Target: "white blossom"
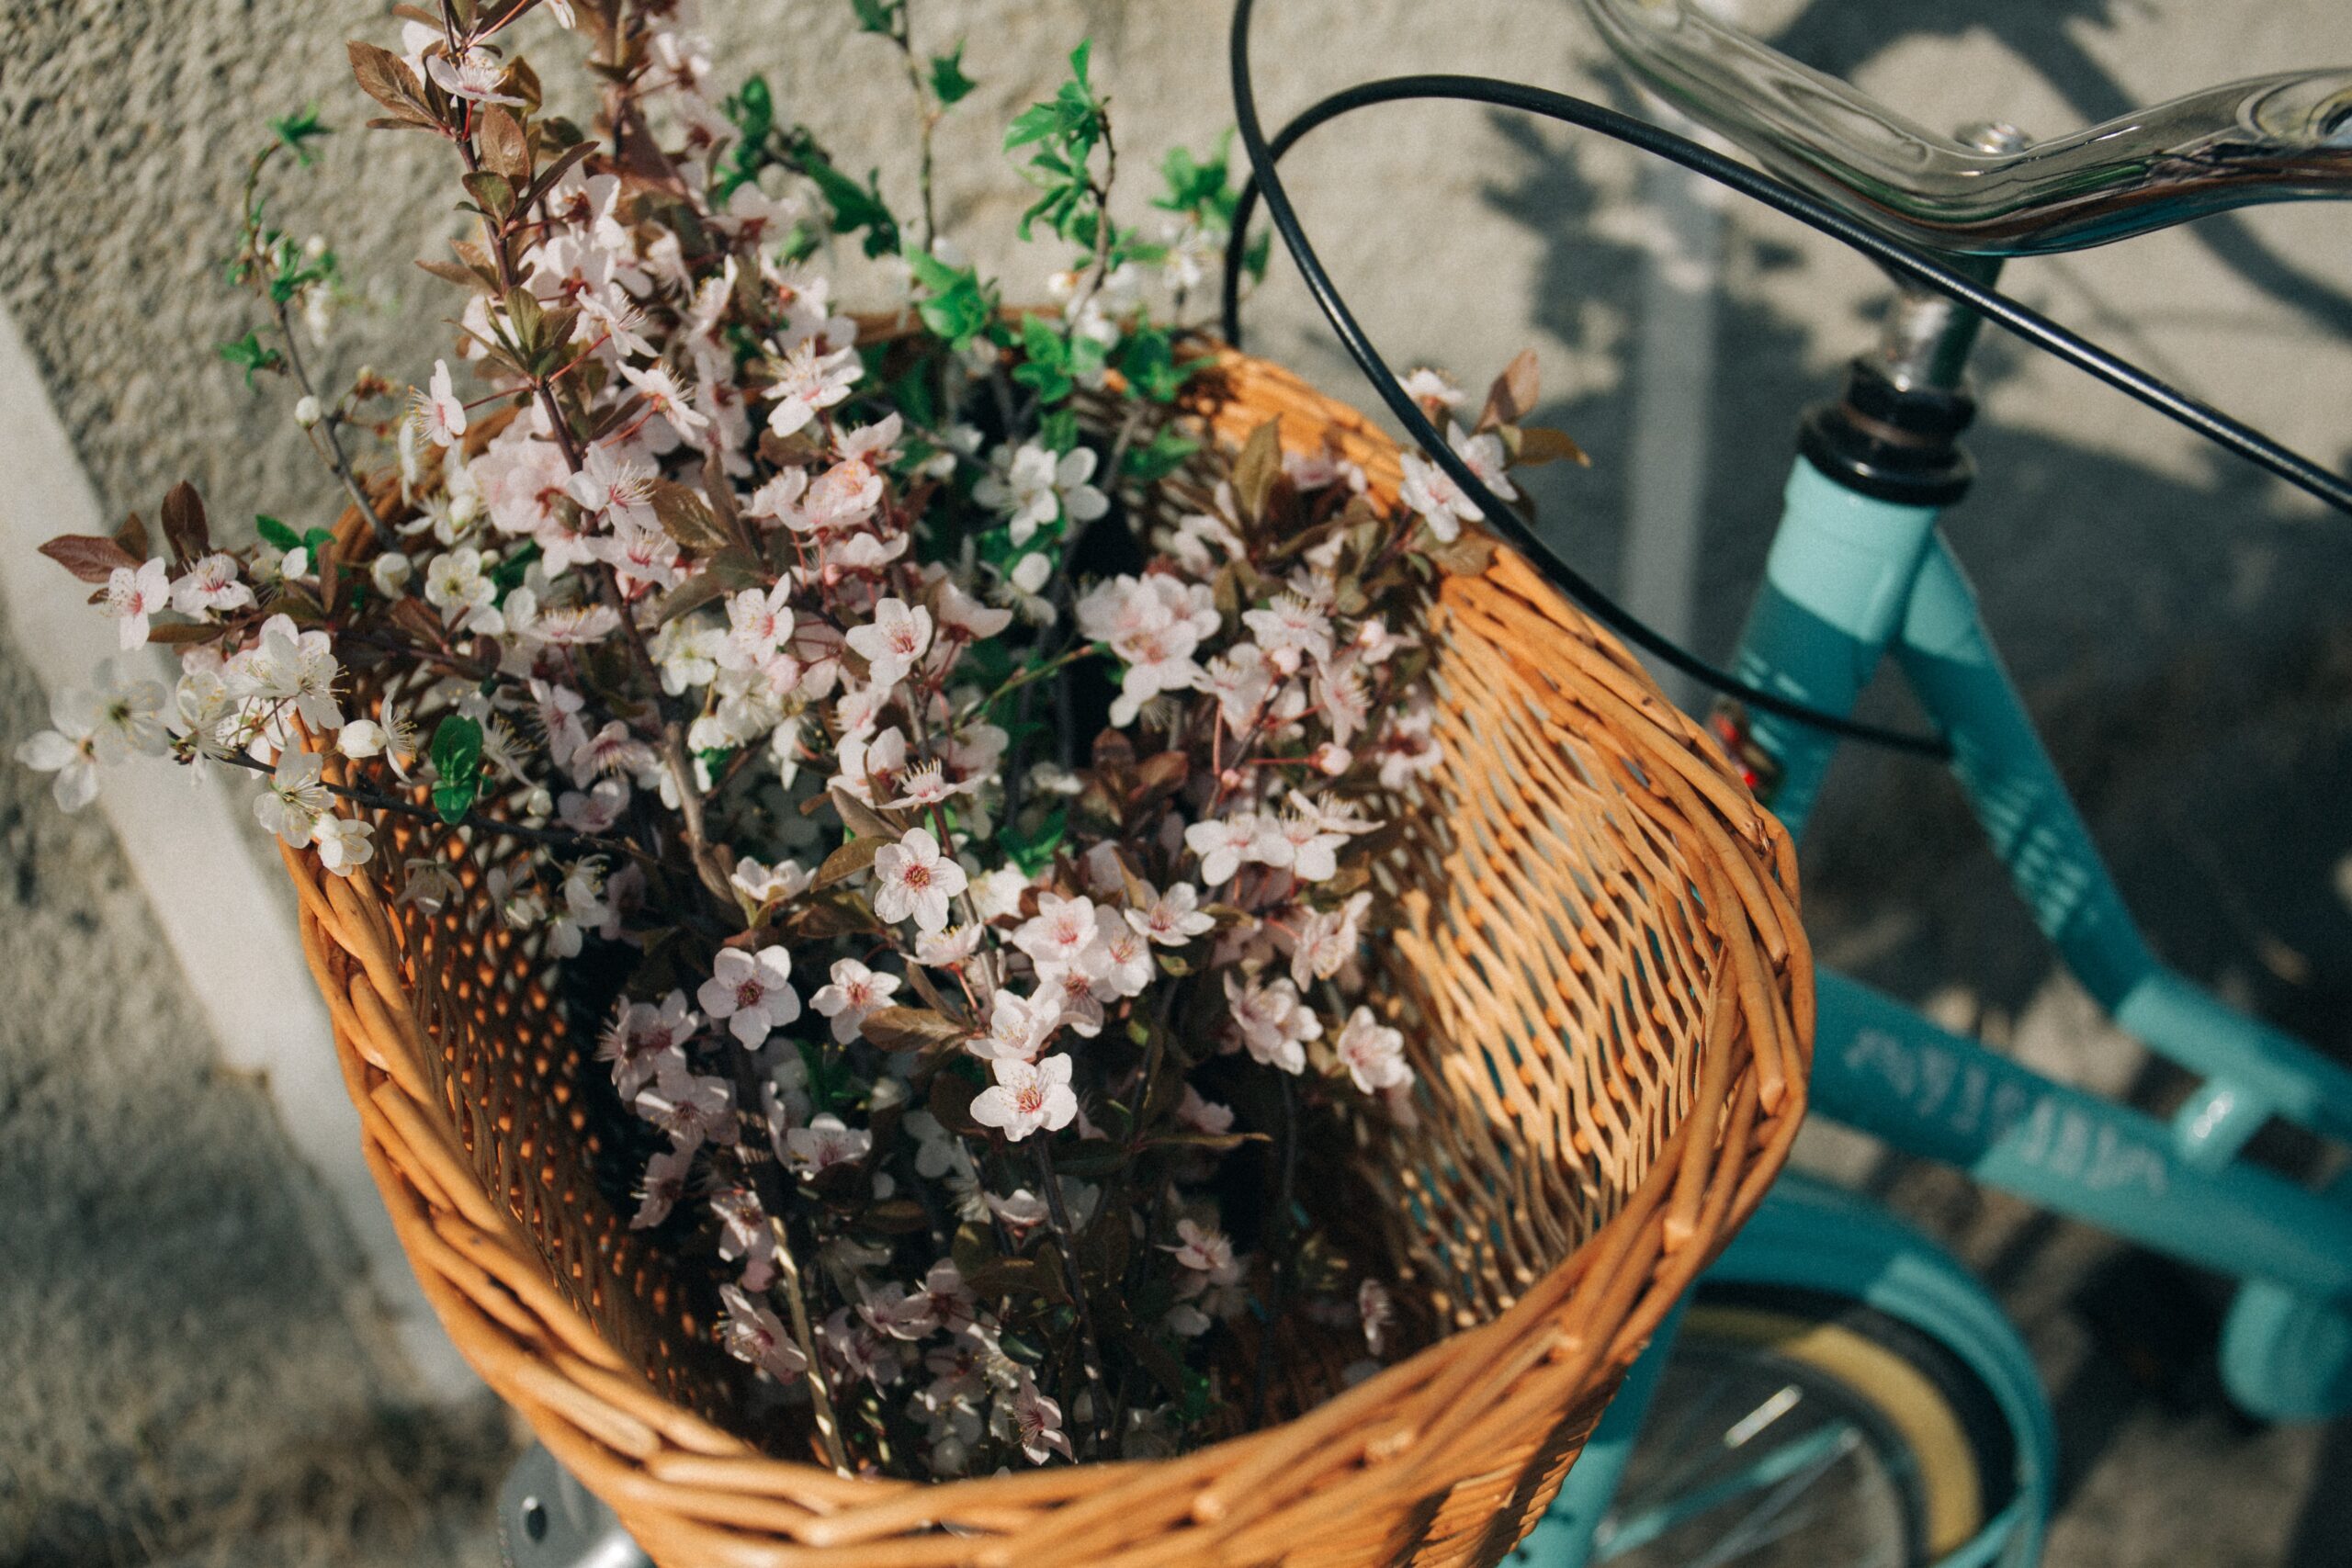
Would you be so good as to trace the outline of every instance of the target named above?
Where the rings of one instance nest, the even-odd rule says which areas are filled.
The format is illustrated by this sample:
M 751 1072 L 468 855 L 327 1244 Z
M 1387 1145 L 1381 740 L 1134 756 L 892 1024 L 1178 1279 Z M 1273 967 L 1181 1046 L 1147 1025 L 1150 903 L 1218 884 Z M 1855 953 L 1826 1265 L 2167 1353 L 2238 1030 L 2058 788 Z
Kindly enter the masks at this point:
M 355 818 L 326 815 L 320 818 L 312 831 L 312 842 L 325 869 L 337 875 L 347 876 L 373 857 L 375 849 L 370 825 Z
M 414 418 L 422 432 L 437 446 L 447 448 L 454 446 L 465 434 L 468 423 L 466 408 L 454 393 L 451 375 L 446 362 L 437 358 L 427 387 L 414 394 Z
M 738 948 L 723 948 L 715 958 L 713 976 L 699 986 L 696 999 L 703 1011 L 714 1021 L 726 1021 L 729 1032 L 745 1049 L 757 1049 L 771 1032 L 800 1017 L 801 1001 L 790 982 L 791 958 L 788 949 L 772 944 L 752 954 Z
M 120 647 L 126 650 L 143 645 L 150 636 L 150 615 L 171 606 L 172 593 L 166 563 L 158 557 L 135 568 L 119 567 L 112 570 L 105 588 L 102 604 L 105 613 L 118 621 Z
M 828 984 L 816 991 L 809 999 L 811 1009 L 831 1020 L 834 1042 L 844 1044 L 858 1038 L 861 1025 L 869 1014 L 888 1005 L 901 983 L 898 976 L 876 972 L 854 958 L 837 959 L 831 966 Z
M 946 929 L 951 899 L 967 889 L 967 876 L 960 865 L 942 853 L 937 840 L 929 830 L 916 827 L 903 835 L 898 843 L 881 847 L 873 864 L 875 885 L 872 901 L 876 916 L 890 925 L 912 918 L 921 931 L 935 932 Z
M 1019 1142 L 1036 1131 L 1057 1132 L 1069 1124 L 1078 1113 L 1078 1102 L 1070 1085 L 1072 1064 L 1068 1055 L 1057 1055 L 1034 1063 L 1016 1057 L 1000 1057 L 990 1064 L 995 1082 L 971 1100 L 970 1113 L 976 1122 L 1001 1130 L 1009 1141 Z
M 1398 1029 L 1380 1024 L 1368 1007 L 1357 1006 L 1333 1041 L 1334 1052 L 1361 1091 L 1369 1094 L 1409 1084 L 1415 1076 L 1404 1058 L 1404 1037 Z

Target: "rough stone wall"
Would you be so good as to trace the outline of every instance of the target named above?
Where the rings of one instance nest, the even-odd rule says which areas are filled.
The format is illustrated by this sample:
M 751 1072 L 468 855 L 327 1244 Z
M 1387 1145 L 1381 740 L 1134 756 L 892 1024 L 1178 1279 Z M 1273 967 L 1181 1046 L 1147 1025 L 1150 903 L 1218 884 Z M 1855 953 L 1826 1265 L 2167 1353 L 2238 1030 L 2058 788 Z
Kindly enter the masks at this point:
M 236 1560 L 274 1565 L 401 1562 L 456 1556 L 447 1521 L 476 1529 L 481 1487 L 504 1445 L 498 1420 L 414 1410 L 401 1369 L 385 1365 L 337 1274 L 350 1260 L 314 1257 L 295 1205 L 309 1200 L 288 1177 L 290 1152 L 261 1084 L 223 1074 L 104 819 L 59 814 L 43 775 L 0 766 L 0 933 L 7 1005 L 0 1010 L 0 1563 L 40 1564 L 200 1561 L 224 1538 L 240 1542 Z M 12 739 L 46 722 L 47 703 L 13 657 L 0 657 L 0 732 Z

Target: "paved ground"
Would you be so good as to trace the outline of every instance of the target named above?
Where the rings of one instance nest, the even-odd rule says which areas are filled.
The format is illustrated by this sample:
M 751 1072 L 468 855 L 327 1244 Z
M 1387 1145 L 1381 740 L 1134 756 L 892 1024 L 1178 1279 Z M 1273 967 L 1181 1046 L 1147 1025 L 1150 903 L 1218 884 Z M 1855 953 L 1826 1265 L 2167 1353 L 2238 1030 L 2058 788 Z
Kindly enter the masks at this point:
M 0 1568 L 122 1563 L 488 1563 L 484 1502 L 505 1441 L 494 1416 L 426 1415 L 298 1235 L 305 1192 L 255 1086 L 222 1076 L 102 828 L 60 822 L 33 780 L 0 776 Z M 2164 953 L 2269 1017 L 2352 1057 L 2352 631 L 2343 531 L 2076 379 L 1996 345 L 1984 364 L 1984 483 L 1950 526 L 2054 752 Z M 204 345 L 244 326 L 215 283 L 229 188 L 257 120 L 314 96 L 356 123 L 336 40 L 380 9 L 234 0 L 161 10 L 123 0 L 0 0 L 0 285 L 108 506 L 150 505 L 170 478 L 198 476 L 222 514 L 298 511 L 321 487 Z M 1551 525 L 1605 583 L 1645 541 L 1625 539 L 1647 258 L 1662 245 L 1629 157 L 1462 108 L 1427 108 L 1301 150 L 1301 197 L 1340 278 L 1396 354 L 1482 374 L 1532 342 L 1561 423 L 1600 458 L 1544 494 Z M 2262 1430 L 2230 1415 L 2210 1378 L 2211 1284 L 1924 1169 L 1821 1140 L 1816 1151 L 1958 1246 L 2003 1292 L 2056 1391 L 2068 1467 L 2053 1568 L 2341 1568 L 2352 1554 L 2352 1427 Z M 2203 7 L 2189 0 L 1961 0 L 1934 9 L 1845 0 L 1756 0 L 1749 19 L 1936 125 L 1996 115 L 2046 132 L 2223 77 L 2352 56 L 2339 0 Z M 2177 1090 L 2057 978 L 1945 788 L 1909 763 L 1857 755 L 1834 775 L 1806 860 L 1809 919 L 1828 958 L 2056 1069 L 2158 1106 Z M 2339 466 L 2352 445 L 2352 258 L 2340 209 L 2263 213 L 2011 275 L 2019 292 Z M 1720 652 L 1759 563 L 1791 419 L 1868 335 L 1869 271 L 1776 222 L 1733 211 L 1723 220 L 1711 422 L 1678 455 L 1704 464 L 1695 635 Z M 1191 0 L 916 0 L 925 37 L 971 36 L 972 117 L 1001 119 L 1058 49 L 1092 30 L 1132 148 L 1208 140 L 1224 122 L 1220 7 Z M 1521 0 L 1261 0 L 1270 114 L 1361 74 L 1453 68 L 1592 87 L 1593 46 L 1567 6 Z M 723 73 L 765 65 L 790 106 L 902 180 L 896 87 L 835 5 L 806 0 L 780 28 L 770 10 L 712 0 Z M 322 173 L 288 208 L 337 239 L 357 276 L 414 293 L 407 264 L 445 208 L 414 138 L 401 163 L 362 183 L 351 138 L 336 138 Z M 1261 302 L 1261 345 L 1352 390 L 1295 286 L 1278 279 Z M 1002 229 L 1017 196 L 985 150 L 946 157 L 945 210 L 971 230 Z M 362 319 L 347 357 L 413 371 L 424 350 L 391 314 Z M 40 703 L 0 640 L 0 741 L 40 723 Z

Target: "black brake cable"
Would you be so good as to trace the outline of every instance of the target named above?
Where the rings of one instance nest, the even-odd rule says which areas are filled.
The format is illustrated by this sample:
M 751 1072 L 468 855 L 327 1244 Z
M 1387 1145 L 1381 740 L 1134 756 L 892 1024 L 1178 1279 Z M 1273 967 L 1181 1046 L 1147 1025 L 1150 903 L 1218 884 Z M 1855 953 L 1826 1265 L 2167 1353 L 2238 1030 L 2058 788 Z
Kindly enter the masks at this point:
M 1232 85 L 1238 134 L 1254 173 L 1238 204 L 1225 257 L 1224 333 L 1239 347 L 1238 286 L 1249 220 L 1260 197 L 1311 293 L 1351 355 L 1408 433 L 1502 534 L 1551 581 L 1602 624 L 1676 670 L 1753 706 L 1843 737 L 1915 754 L 1949 758 L 1946 740 L 1871 725 L 1807 705 L 1725 672 L 1658 633 L 1598 589 L 1489 491 L 1441 435 L 1373 344 L 1318 260 L 1274 165 L 1308 131 L 1355 109 L 1385 103 L 1432 99 L 1479 102 L 1534 114 L 1600 132 L 1697 172 L 1838 239 L 1901 276 L 1943 294 L 2335 507 L 2352 513 L 2352 483 L 1933 257 L 1873 231 L 1820 199 L 1645 121 L 1571 96 L 1488 78 L 1438 74 L 1390 78 L 1364 84 L 1325 98 L 1289 122 L 1270 147 L 1258 117 L 1249 62 L 1248 28 L 1255 0 L 1237 0 L 1230 37 Z

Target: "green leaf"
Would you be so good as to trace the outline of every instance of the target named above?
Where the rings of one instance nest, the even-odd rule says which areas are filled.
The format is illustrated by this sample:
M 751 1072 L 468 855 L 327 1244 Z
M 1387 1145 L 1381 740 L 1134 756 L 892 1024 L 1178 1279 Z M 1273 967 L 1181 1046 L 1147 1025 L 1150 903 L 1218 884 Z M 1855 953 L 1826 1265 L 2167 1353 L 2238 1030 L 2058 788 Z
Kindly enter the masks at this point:
M 879 196 L 878 172 L 869 172 L 868 184 L 863 187 L 812 149 L 803 153 L 803 170 L 818 186 L 832 211 L 832 225 L 836 233 L 864 232 L 863 249 L 868 257 L 879 257 L 899 248 L 898 221 Z
M 808 1087 L 818 1111 L 835 1111 L 847 1102 L 854 1086 L 848 1064 L 837 1054 L 830 1055 L 817 1044 L 802 1039 L 794 1043 L 808 1072 Z
M 907 257 L 913 277 L 929 297 L 918 305 L 918 313 L 930 330 L 959 350 L 988 327 L 994 315 L 993 307 L 974 269 L 951 267 L 932 255 L 917 253 Z
M 1049 864 L 1067 834 L 1068 816 L 1065 808 L 1056 807 L 1044 818 L 1034 833 L 1022 831 L 1017 824 L 1006 824 L 1000 829 L 999 843 L 1027 875 L 1035 875 Z
M 503 603 L 505 595 L 522 585 L 530 565 L 540 558 L 540 547 L 536 540 L 526 540 L 524 544 L 497 562 L 486 574 L 496 587 L 499 602 Z
M 478 799 L 481 783 L 482 728 L 477 721 L 460 715 L 449 715 L 437 726 L 428 751 L 437 778 L 431 795 L 436 812 L 445 823 L 454 825 L 461 820 Z
M 952 53 L 933 57 L 931 63 L 931 86 L 933 94 L 943 107 L 953 106 L 969 94 L 978 85 L 962 71 L 961 62 L 965 45 L 960 39 Z
M 292 151 L 300 164 L 308 167 L 313 163 L 313 155 L 306 143 L 332 133 L 332 129 L 321 121 L 318 103 L 312 102 L 295 113 L 267 120 L 268 127 L 281 143 Z
M 1148 444 L 1131 446 L 1124 457 L 1123 468 L 1128 475 L 1144 483 L 1154 483 L 1170 475 L 1198 449 L 1199 444 L 1182 435 L 1171 426 L 1162 426 Z
M 1244 258 L 1245 270 L 1253 281 L 1262 282 L 1267 273 L 1271 252 L 1272 231 L 1268 231 L 1261 233 L 1247 248 Z
M 303 547 L 303 541 L 291 527 L 279 519 L 266 514 L 257 514 L 255 518 L 256 532 L 264 541 L 283 553 L 289 553 Z
M 849 0 L 862 32 L 885 36 L 895 36 L 894 16 L 897 6 L 895 0 Z
M 314 527 L 306 531 L 301 539 L 301 545 L 310 551 L 314 558 L 334 543 L 333 531 L 322 527 Z
M 243 369 L 247 389 L 254 389 L 255 372 L 280 370 L 283 365 L 282 357 L 276 349 L 263 344 L 255 333 L 249 331 L 242 339 L 216 345 L 220 355 L 225 362 Z
M 1034 314 L 1022 318 L 1021 332 L 1023 360 L 1012 373 L 1015 382 L 1036 389 L 1042 403 L 1048 406 L 1061 402 L 1076 389 L 1069 369 L 1072 345 L 1045 321 L 1041 316 Z
M 1015 118 L 1007 130 L 1002 150 L 1009 152 L 1055 134 L 1060 127 L 1060 118 L 1054 103 L 1034 104 Z
M 1069 60 L 1076 84 L 1080 88 L 1091 93 L 1088 82 L 1088 71 L 1091 53 L 1091 37 L 1081 41 L 1071 53 Z
M 1058 455 L 1071 451 L 1078 445 L 1079 430 L 1075 412 L 1066 407 L 1056 411 L 1041 421 L 1039 438 L 1048 447 Z
M 1150 400 L 1162 403 L 1172 401 L 1193 373 L 1193 367 L 1176 362 L 1171 335 L 1163 328 L 1148 327 L 1136 332 L 1123 343 L 1116 359 L 1117 367 L 1136 390 Z
M 723 198 L 757 178 L 761 169 L 775 159 L 769 143 L 775 126 L 773 93 L 764 76 L 756 74 L 747 79 L 738 92 L 723 100 L 722 110 L 739 131 L 718 194 Z

